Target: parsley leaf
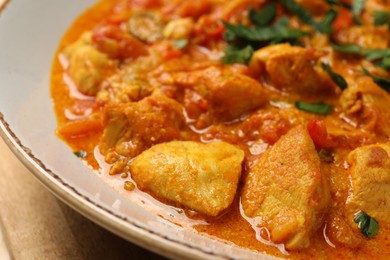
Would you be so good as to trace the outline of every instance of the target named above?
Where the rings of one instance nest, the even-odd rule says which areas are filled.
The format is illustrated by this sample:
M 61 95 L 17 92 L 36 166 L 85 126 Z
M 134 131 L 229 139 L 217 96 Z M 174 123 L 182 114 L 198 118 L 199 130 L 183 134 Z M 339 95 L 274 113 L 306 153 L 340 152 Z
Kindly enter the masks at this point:
M 230 41 L 237 39 L 240 39 L 248 41 L 268 41 L 276 39 L 292 39 L 301 37 L 307 34 L 297 29 L 293 29 L 286 27 L 284 21 L 288 18 L 283 18 L 279 22 L 272 26 L 266 27 L 247 27 L 241 24 L 235 25 L 227 22 L 223 22 L 227 30 L 225 34 L 225 40 Z
M 388 70 L 390 70 L 390 56 L 386 56 L 388 57 L 384 57 L 383 59 L 376 63 L 377 66 L 382 67 Z
M 177 50 L 179 50 L 185 48 L 189 43 L 188 39 L 182 39 L 174 41 L 174 45 Z
M 361 211 L 355 216 L 354 221 L 356 223 L 357 223 L 359 228 L 363 235 L 364 235 L 367 237 L 373 237 L 376 235 L 377 235 L 379 227 L 378 222 L 373 218 L 363 211 Z
M 322 21 L 317 22 L 314 18 L 303 6 L 292 0 L 281 0 L 281 4 L 287 9 L 291 12 L 295 14 L 301 21 L 309 25 L 310 25 L 317 31 L 328 34 L 332 32 L 333 31 L 332 24 L 335 19 L 337 16 L 337 11 L 330 9 L 323 19 Z
M 374 23 L 376 25 L 382 25 L 386 24 L 390 25 L 390 12 L 384 11 L 376 11 L 373 13 Z
M 368 61 L 376 60 L 384 58 L 388 56 L 390 56 L 390 49 L 364 49 L 359 46 L 355 44 L 350 44 L 342 45 L 332 44 L 332 48 L 337 51 L 344 53 L 357 55 L 364 56 Z
M 276 7 L 276 2 L 271 2 L 258 12 L 256 12 L 252 7 L 249 12 L 249 17 L 252 22 L 253 23 L 257 26 L 261 27 L 269 25 L 272 22 L 276 15 L 277 10 Z
M 363 49 L 359 46 L 355 44 L 348 44 L 342 45 L 332 44 L 332 48 L 337 51 L 343 53 L 349 54 L 364 55 L 363 53 Z
M 297 101 L 296 103 L 295 101 L 295 106 L 300 110 L 308 112 L 322 115 L 326 115 L 330 113 L 333 107 L 330 105 L 326 104 L 322 102 L 318 103 L 308 103 L 301 101 Z
M 74 156 L 75 155 L 80 158 L 86 158 L 87 156 L 87 152 L 82 150 L 74 152 Z
M 353 0 L 351 8 L 353 16 L 354 19 L 356 24 L 361 25 L 362 23 L 361 18 L 360 20 L 360 15 L 364 9 L 365 7 L 365 0 Z
M 341 90 L 344 90 L 348 85 L 344 78 L 339 74 L 333 71 L 330 65 L 325 63 L 321 63 L 322 68 L 326 71 L 333 81 L 334 82 L 339 86 Z
M 332 25 L 338 14 L 338 12 L 333 9 L 330 9 L 321 21 L 316 23 L 316 24 L 314 27 L 316 30 L 322 33 L 326 33 L 328 34 L 333 32 L 333 28 Z
M 317 23 L 316 22 L 309 12 L 301 5 L 296 2 L 297 1 L 291 0 L 282 0 L 280 1 L 283 6 L 291 12 L 293 13 L 303 22 L 310 25 L 314 25 Z
M 363 67 L 362 66 L 362 70 L 363 74 L 364 74 L 372 78 L 375 83 L 383 89 L 390 93 L 390 80 L 386 78 L 381 77 L 372 75 L 368 70 Z
M 254 49 L 249 45 L 242 49 L 241 50 L 234 45 L 232 45 L 227 47 L 225 51 L 225 55 L 222 59 L 223 64 L 241 63 L 248 64 L 252 56 Z

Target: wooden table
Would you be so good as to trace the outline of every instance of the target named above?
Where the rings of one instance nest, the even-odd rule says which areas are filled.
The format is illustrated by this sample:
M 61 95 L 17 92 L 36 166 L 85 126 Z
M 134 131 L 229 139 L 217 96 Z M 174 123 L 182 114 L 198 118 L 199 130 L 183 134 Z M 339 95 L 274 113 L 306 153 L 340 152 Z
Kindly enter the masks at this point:
M 3 230 L 3 236 L 9 252 L 10 257 L 17 260 L 22 259 L 113 259 L 165 259 L 130 243 L 112 234 L 88 220 L 61 202 L 45 189 L 9 150 L 0 137 L 0 226 Z M 0 234 L 0 259 L 6 259 L 6 254 L 2 239 Z

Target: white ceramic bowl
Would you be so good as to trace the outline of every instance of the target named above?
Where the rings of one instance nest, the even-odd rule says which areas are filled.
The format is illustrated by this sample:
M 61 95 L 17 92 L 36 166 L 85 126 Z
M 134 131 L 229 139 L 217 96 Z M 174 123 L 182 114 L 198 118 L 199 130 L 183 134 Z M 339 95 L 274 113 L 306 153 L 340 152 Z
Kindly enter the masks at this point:
M 166 221 L 147 211 L 136 204 L 126 199 L 99 178 L 81 161 L 75 157 L 69 148 L 54 135 L 56 121 L 50 96 L 49 77 L 52 59 L 60 39 L 73 20 L 85 9 L 94 3 L 94 0 L 39 0 L 33 1 L 15 0 L 9 2 L 0 15 L 0 134 L 16 155 L 45 186 L 60 199 L 88 218 L 116 234 L 132 242 L 155 252 L 172 258 L 225 259 L 247 259 L 251 258 L 262 259 L 272 259 L 264 255 L 225 244 L 197 234 Z

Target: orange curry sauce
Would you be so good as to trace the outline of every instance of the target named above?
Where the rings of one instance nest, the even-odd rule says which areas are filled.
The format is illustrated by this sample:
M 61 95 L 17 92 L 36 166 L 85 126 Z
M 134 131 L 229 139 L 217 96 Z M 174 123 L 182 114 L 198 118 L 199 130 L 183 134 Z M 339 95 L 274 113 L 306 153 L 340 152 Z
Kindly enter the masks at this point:
M 103 104 L 94 96 L 81 93 L 67 74 L 67 62 L 63 54 L 65 48 L 76 41 L 82 33 L 108 21 L 115 24 L 126 23 L 133 10 L 144 8 L 162 12 L 166 23 L 173 17 L 193 17 L 196 22 L 190 43 L 183 48 L 177 48 L 166 42 L 145 44 L 146 49 L 151 48 L 160 49 L 165 61 L 178 67 L 194 66 L 198 63 L 200 67 L 210 64 L 222 66 L 220 59 L 226 46 L 223 35 L 225 29 L 220 21 L 222 19 L 235 23 L 247 23 L 248 10 L 252 7 L 258 10 L 270 1 L 263 0 L 243 1 L 221 1 L 215 0 L 185 1 L 182 5 L 180 1 L 136 0 L 102 0 L 81 15 L 73 24 L 62 39 L 55 57 L 52 72 L 51 90 L 58 122 L 58 135 L 75 151 L 86 151 L 86 162 L 107 182 L 126 197 L 160 216 L 177 224 L 228 243 L 266 253 L 270 255 L 295 259 L 367 259 L 371 258 L 390 259 L 390 225 L 379 222 L 379 233 L 373 238 L 365 238 L 356 227 L 353 234 L 363 241 L 359 246 L 353 247 L 346 246 L 333 239 L 337 232 L 343 232 L 343 227 L 334 226 L 330 232 L 330 217 L 311 239 L 310 247 L 300 250 L 283 251 L 275 245 L 260 241 L 256 235 L 257 228 L 251 226 L 250 221 L 242 213 L 240 202 L 240 195 L 247 172 L 263 153 L 296 124 L 312 122 L 315 127 L 325 122 L 330 136 L 340 145 L 331 148 L 335 158 L 333 162 L 322 161 L 321 166 L 328 176 L 332 200 L 328 215 L 337 216 L 337 208 L 343 208 L 349 194 L 350 182 L 346 158 L 349 152 L 360 146 L 389 141 L 388 137 L 373 130 L 361 131 L 350 122 L 343 121 L 340 106 L 338 102 L 341 92 L 329 79 L 329 92 L 306 95 L 299 93 L 290 93 L 275 89 L 267 78 L 258 79 L 268 90 L 268 103 L 260 108 L 228 122 L 210 124 L 208 119 L 191 120 L 191 115 L 197 114 L 201 106 L 197 97 L 186 99 L 187 126 L 184 131 L 187 139 L 206 143 L 215 140 L 220 140 L 236 145 L 245 151 L 246 156 L 241 181 L 232 205 L 224 214 L 215 218 L 203 216 L 162 199 L 156 200 L 152 196 L 133 187 L 130 175 L 125 173 L 110 175 L 110 164 L 106 162 L 98 147 L 104 128 L 102 121 Z M 331 59 L 333 69 L 344 75 L 349 75 L 348 82 L 355 77 L 354 72 L 361 59 L 334 53 Z M 293 102 L 300 100 L 313 103 L 319 100 L 334 106 L 334 111 L 326 116 L 301 111 L 294 107 Z M 303 40 L 306 47 L 327 46 L 329 42 L 322 35 L 318 34 L 312 38 Z M 344 17 L 337 17 L 334 26 L 339 30 L 352 22 L 344 15 L 349 14 L 344 7 L 336 7 Z M 242 64 L 226 65 L 229 69 L 248 76 L 253 72 L 249 66 Z M 290 23 L 297 28 L 306 27 L 297 19 L 291 18 Z M 278 16 L 288 13 L 278 2 L 277 7 Z M 163 91 L 169 94 L 173 90 L 168 86 L 162 86 Z M 337 135 L 340 123 L 345 125 L 342 134 Z M 116 68 L 109 68 L 108 74 L 116 73 Z M 326 53 L 330 51 L 324 47 Z M 283 109 L 282 114 L 277 111 Z

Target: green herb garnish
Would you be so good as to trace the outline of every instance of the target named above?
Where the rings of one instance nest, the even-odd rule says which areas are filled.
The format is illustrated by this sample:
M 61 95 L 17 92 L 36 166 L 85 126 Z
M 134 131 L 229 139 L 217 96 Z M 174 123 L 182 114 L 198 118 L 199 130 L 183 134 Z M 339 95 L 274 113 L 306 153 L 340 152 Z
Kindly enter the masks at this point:
M 82 150 L 74 152 L 74 156 L 75 155 L 80 158 L 86 158 L 87 156 L 87 152 Z
M 355 216 L 354 221 L 356 223 L 357 223 L 360 230 L 364 236 L 369 237 L 373 237 L 378 234 L 379 225 L 378 227 L 378 222 L 373 218 L 363 211 L 361 211 Z
M 316 23 L 315 19 L 312 16 L 304 7 L 293 0 L 282 0 L 280 1 L 283 6 L 291 12 L 295 14 L 301 21 L 309 25 L 315 25 Z
M 390 56 L 390 49 L 364 49 L 359 46 L 355 44 L 350 44 L 342 45 L 332 44 L 332 48 L 335 50 L 343 53 L 357 55 L 365 57 L 367 60 L 371 61 L 375 60 L 386 59 Z M 387 60 L 383 61 L 387 64 Z
M 386 57 L 384 57 L 384 58 L 375 64 L 378 66 L 384 68 L 388 70 L 390 70 L 390 56 Z
M 326 0 L 326 1 L 329 5 L 333 5 L 342 6 L 346 8 L 350 8 L 351 6 L 349 4 L 342 2 L 341 2 L 337 0 Z
M 301 31 L 296 29 L 292 29 L 285 26 L 285 20 L 288 18 L 281 18 L 278 23 L 272 26 L 266 27 L 247 27 L 240 24 L 236 25 L 225 22 L 223 22 L 227 30 L 225 34 L 225 40 L 230 41 L 237 39 L 248 41 L 255 41 L 259 42 L 264 41 L 268 41 L 276 39 L 292 39 L 301 37 L 306 35 L 307 33 Z
M 386 78 L 381 77 L 372 75 L 368 70 L 363 67 L 362 66 L 362 70 L 363 74 L 364 74 L 372 78 L 375 83 L 379 86 L 386 91 L 390 93 L 390 80 Z
M 334 82 L 338 85 L 341 90 L 344 90 L 348 85 L 345 79 L 339 74 L 333 71 L 330 65 L 325 63 L 321 63 L 322 68 L 326 71 L 333 81 Z
M 307 24 L 312 26 L 315 30 L 320 32 L 329 34 L 333 31 L 332 24 L 335 19 L 337 16 L 337 11 L 330 9 L 323 19 L 322 21 L 316 21 L 312 15 L 302 6 L 295 1 L 291 0 L 281 0 L 281 4 L 287 9 L 291 12 L 295 14 L 301 21 Z
M 365 0 L 353 0 L 351 8 L 353 16 L 353 18 L 356 24 L 361 25 L 362 23 L 361 18 L 360 20 L 360 15 L 364 9 L 365 7 Z
M 332 48 L 337 51 L 342 53 L 358 55 L 364 56 L 364 53 L 363 49 L 359 46 L 355 44 L 348 44 L 342 45 L 332 44 Z
M 323 115 L 325 115 L 329 114 L 332 110 L 333 107 L 330 105 L 326 104 L 322 102 L 318 103 L 308 103 L 301 101 L 297 101 L 296 103 L 295 101 L 295 106 L 299 109 L 308 112 Z
M 235 45 L 232 45 L 227 47 L 225 51 L 225 55 L 222 59 L 223 64 L 241 63 L 248 64 L 253 54 L 253 48 L 249 45 L 246 47 L 242 49 L 237 48 Z
M 249 62 L 255 48 L 262 45 L 268 45 L 269 43 L 278 42 L 293 41 L 307 34 L 299 30 L 288 28 L 288 17 L 281 17 L 273 26 L 263 27 L 256 26 L 252 27 L 248 27 L 241 24 L 235 25 L 227 22 L 223 22 L 227 29 L 224 35 L 226 41 L 235 43 L 227 48 L 225 52 L 225 56 L 222 58 L 223 63 L 247 63 Z M 241 48 L 237 46 L 246 46 Z
M 172 43 L 174 44 L 176 49 L 179 50 L 180 50 L 184 48 L 188 45 L 189 42 L 188 39 L 180 39 L 182 40 L 177 40 Z
M 182 39 L 174 41 L 174 45 L 177 50 L 179 50 L 185 48 L 189 43 L 188 39 Z
M 263 8 L 258 12 L 256 12 L 252 7 L 249 12 L 249 17 L 253 24 L 260 27 L 266 26 L 270 24 L 272 22 L 276 15 L 277 10 L 276 8 L 276 4 L 275 2 L 271 2 Z
M 316 30 L 322 33 L 328 33 L 328 34 L 333 32 L 333 28 L 332 25 L 338 14 L 338 12 L 333 9 L 330 9 L 326 14 L 322 20 L 322 21 L 316 23 L 316 24 L 314 27 Z
M 390 12 L 384 11 L 376 11 L 373 13 L 374 23 L 376 25 L 383 25 L 387 24 L 390 25 Z

